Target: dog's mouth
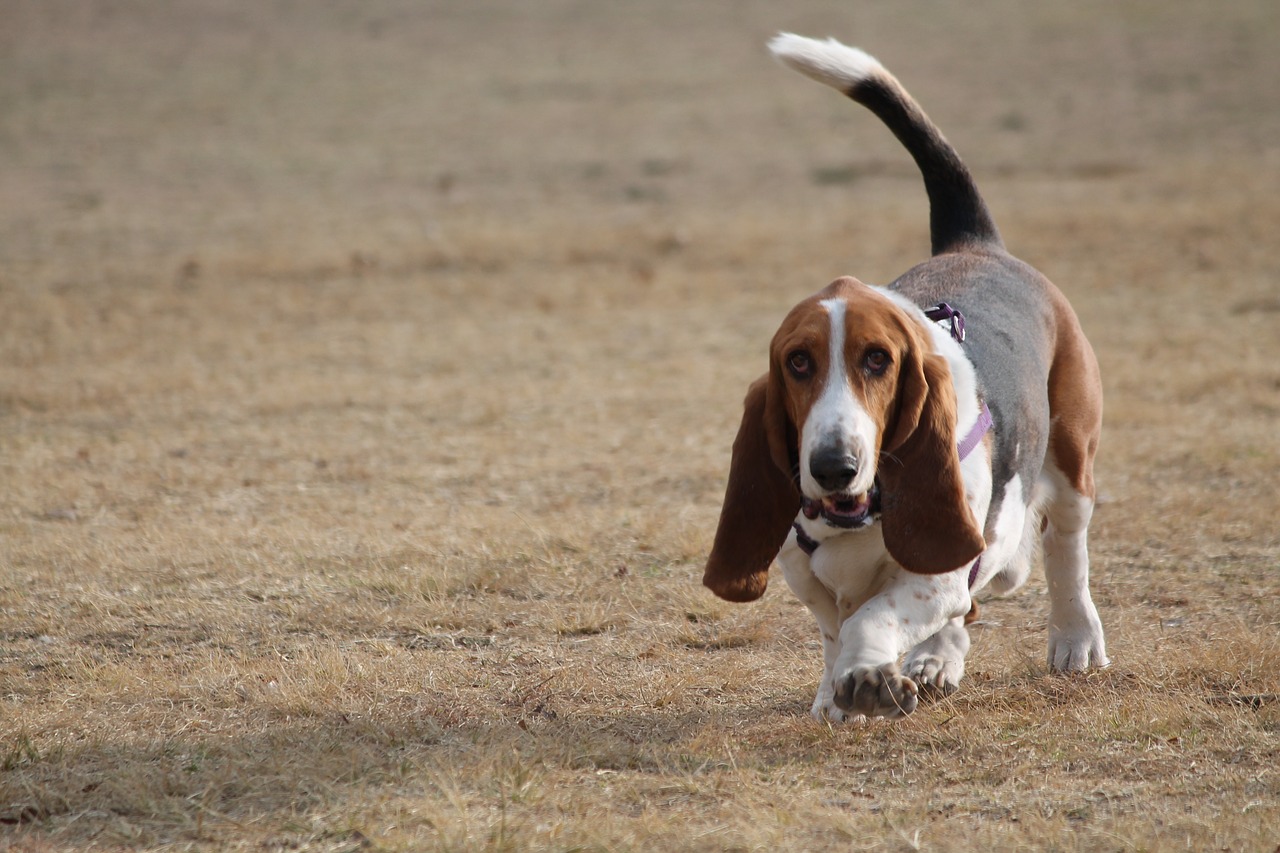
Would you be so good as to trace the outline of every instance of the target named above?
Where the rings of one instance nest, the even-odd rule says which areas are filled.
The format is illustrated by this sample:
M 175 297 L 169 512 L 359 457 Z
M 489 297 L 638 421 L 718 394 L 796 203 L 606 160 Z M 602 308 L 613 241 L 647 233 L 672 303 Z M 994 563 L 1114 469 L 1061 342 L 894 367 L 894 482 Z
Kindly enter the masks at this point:
M 802 501 L 802 512 L 808 519 L 815 519 L 821 516 L 829 525 L 847 529 L 854 529 L 869 525 L 873 520 L 874 513 L 878 511 L 879 496 L 878 489 L 873 486 L 871 491 L 857 495 L 841 494 L 828 495 L 819 500 L 804 497 Z

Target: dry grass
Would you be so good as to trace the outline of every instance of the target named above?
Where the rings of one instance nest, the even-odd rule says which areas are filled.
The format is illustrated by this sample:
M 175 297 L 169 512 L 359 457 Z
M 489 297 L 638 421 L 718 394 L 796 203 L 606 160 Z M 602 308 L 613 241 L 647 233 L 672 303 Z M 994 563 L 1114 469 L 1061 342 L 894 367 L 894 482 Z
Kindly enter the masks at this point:
M 1085 4 L 791 4 L 355 3 L 296 9 L 286 4 L 92 4 L 7 2 L 0 37 L 0 683 L 0 844 L 22 849 L 505 850 L 520 849 L 1273 850 L 1280 839 L 1280 542 L 1275 474 L 1280 468 L 1280 295 L 1279 18 L 1269 2 Z M 1043 584 L 983 608 L 964 690 L 896 725 L 828 729 L 806 716 L 821 658 L 810 618 L 781 585 L 751 607 L 719 603 L 697 584 L 719 505 L 739 400 L 783 311 L 839 272 L 883 282 L 919 258 L 926 245 L 924 195 L 902 152 L 869 117 L 771 64 L 760 45 L 775 28 L 853 38 L 894 67 L 973 163 L 1010 244 L 1069 292 L 1104 363 L 1109 406 L 1093 544 L 1096 594 L 1116 665 L 1084 679 L 1046 676 Z

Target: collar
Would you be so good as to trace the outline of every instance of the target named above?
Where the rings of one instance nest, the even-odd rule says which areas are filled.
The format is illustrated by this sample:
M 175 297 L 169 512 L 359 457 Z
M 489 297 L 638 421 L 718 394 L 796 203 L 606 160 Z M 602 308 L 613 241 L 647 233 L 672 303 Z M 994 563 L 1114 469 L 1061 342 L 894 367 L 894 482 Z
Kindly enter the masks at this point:
M 958 442 L 957 449 L 960 461 L 968 457 L 993 427 L 993 416 L 984 400 L 977 420 L 964 437 Z M 965 325 L 963 313 L 944 302 L 924 311 L 925 316 L 935 322 L 948 322 L 951 336 L 958 342 L 964 343 L 965 337 Z M 798 521 L 792 524 L 796 534 L 797 544 L 806 555 L 812 556 L 821 543 L 808 535 Z M 977 578 L 981 561 L 981 555 L 973 563 L 968 576 L 968 584 L 971 589 Z M 872 512 L 879 513 L 878 488 L 876 488 Z M 809 499 L 802 497 L 802 506 Z

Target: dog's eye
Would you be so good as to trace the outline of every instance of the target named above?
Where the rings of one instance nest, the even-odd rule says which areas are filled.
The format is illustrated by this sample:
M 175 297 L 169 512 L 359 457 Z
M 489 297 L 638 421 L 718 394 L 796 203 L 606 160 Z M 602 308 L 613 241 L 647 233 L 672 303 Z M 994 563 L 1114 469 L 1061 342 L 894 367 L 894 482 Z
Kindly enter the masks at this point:
M 787 364 L 791 372 L 798 378 L 807 378 L 812 374 L 813 368 L 812 360 L 807 352 L 797 350 L 790 354 L 787 360 Z
M 874 375 L 882 375 L 887 369 L 891 362 L 890 356 L 883 350 L 876 349 L 867 353 L 864 358 L 864 364 L 868 372 Z

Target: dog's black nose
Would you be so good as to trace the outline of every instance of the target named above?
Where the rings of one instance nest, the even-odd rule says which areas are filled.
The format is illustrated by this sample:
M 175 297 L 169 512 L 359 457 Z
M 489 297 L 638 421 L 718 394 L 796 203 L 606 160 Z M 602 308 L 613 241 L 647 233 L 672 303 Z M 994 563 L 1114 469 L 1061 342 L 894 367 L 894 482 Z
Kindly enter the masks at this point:
M 844 490 L 858 473 L 858 460 L 840 447 L 827 447 L 818 450 L 810 458 L 810 472 L 816 482 L 824 489 L 831 492 Z

